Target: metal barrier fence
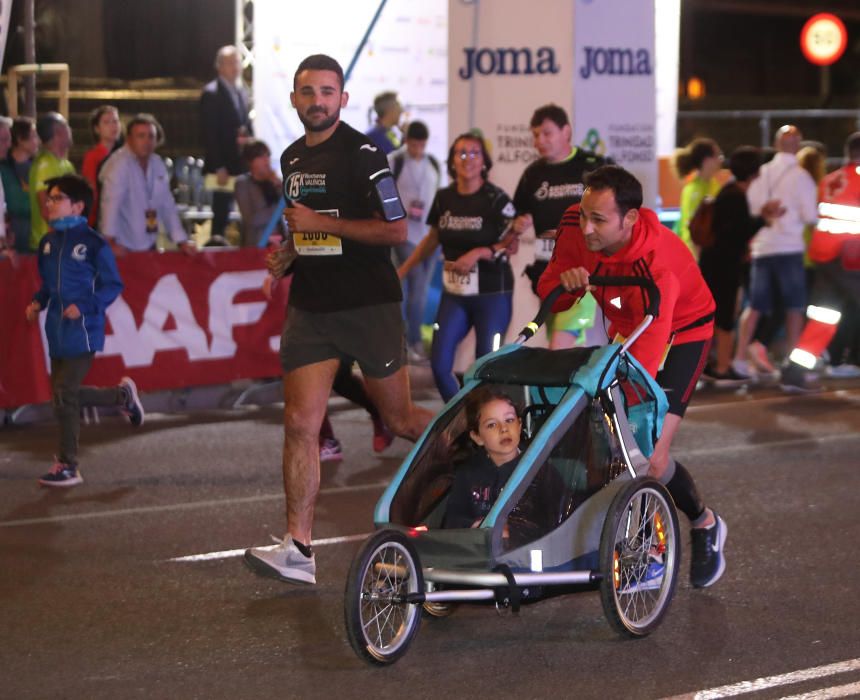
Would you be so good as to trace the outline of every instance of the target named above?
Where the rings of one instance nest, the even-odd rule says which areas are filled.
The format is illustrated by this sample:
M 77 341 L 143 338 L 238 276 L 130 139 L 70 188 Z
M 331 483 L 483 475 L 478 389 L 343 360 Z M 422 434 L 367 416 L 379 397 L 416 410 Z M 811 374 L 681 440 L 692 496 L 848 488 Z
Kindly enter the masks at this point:
M 760 132 L 760 146 L 765 147 L 772 145 L 774 130 L 774 121 L 779 119 L 782 124 L 784 120 L 827 119 L 855 119 L 855 129 L 860 131 L 860 109 L 773 109 L 771 110 L 698 110 L 694 111 L 684 110 L 677 113 L 678 122 L 684 119 L 703 120 L 757 120 Z

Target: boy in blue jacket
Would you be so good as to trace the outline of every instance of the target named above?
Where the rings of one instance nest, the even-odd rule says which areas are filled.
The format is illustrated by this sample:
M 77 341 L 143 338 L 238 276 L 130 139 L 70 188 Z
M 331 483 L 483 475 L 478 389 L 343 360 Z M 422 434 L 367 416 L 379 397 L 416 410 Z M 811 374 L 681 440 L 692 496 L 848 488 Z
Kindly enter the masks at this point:
M 105 311 L 123 289 L 113 254 L 106 240 L 87 225 L 87 216 L 93 197 L 91 188 L 80 176 L 66 175 L 47 181 L 46 205 L 51 230 L 38 242 L 38 269 L 43 284 L 25 310 L 28 322 L 36 321 L 41 310 L 47 308 L 45 327 L 51 363 L 51 381 L 54 411 L 59 425 L 59 450 L 53 468 L 38 480 L 42 486 L 71 487 L 83 482 L 77 463 L 78 442 L 80 429 L 80 407 L 85 406 L 120 406 L 133 426 L 143 424 L 144 414 L 134 382 L 126 376 L 118 386 L 106 388 L 82 387 L 82 382 L 91 366 L 95 353 L 103 349 L 105 332 Z

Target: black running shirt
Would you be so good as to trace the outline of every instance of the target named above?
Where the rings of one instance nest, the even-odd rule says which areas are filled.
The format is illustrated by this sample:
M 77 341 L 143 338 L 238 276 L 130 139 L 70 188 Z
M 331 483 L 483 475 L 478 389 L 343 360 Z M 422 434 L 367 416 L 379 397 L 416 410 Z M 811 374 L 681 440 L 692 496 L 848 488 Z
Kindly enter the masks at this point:
M 577 148 L 573 154 L 561 162 L 551 163 L 542 158 L 529 165 L 524 172 L 518 184 L 513 200 L 518 214 L 532 214 L 536 236 L 540 236 L 549 231 L 555 232 L 565 211 L 570 206 L 580 201 L 585 187 L 584 178 L 587 173 L 605 164 L 604 157 Z M 547 262 L 551 257 L 555 240 L 539 238 L 536 242 L 536 260 Z
M 494 184 L 486 183 L 475 194 L 461 195 L 457 191 L 454 183 L 438 191 L 428 213 L 427 224 L 436 228 L 445 261 L 454 261 L 474 248 L 491 246 L 499 241 L 516 212 L 508 195 Z M 483 294 L 513 290 L 513 276 L 510 263 L 503 257 L 496 260 L 479 260 L 478 265 L 478 293 Z
M 287 148 L 281 156 L 281 167 L 287 204 L 294 200 L 319 212 L 347 219 L 369 219 L 382 212 L 372 179 L 389 170 L 386 156 L 368 138 L 342 121 L 330 138 L 316 146 L 308 147 L 303 136 Z M 294 277 L 290 292 L 290 304 L 305 311 L 321 313 L 402 301 L 401 287 L 391 260 L 390 247 L 369 245 L 333 235 L 317 232 L 290 232 L 300 254 L 294 265 Z

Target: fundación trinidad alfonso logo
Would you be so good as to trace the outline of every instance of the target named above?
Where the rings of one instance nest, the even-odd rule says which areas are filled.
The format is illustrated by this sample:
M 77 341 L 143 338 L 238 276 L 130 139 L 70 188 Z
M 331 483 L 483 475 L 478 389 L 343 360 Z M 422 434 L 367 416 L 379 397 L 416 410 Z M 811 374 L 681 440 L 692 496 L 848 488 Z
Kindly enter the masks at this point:
M 605 155 L 606 149 L 606 144 L 600 136 L 598 129 L 594 128 L 590 128 L 587 132 L 580 145 L 584 149 L 599 155 Z

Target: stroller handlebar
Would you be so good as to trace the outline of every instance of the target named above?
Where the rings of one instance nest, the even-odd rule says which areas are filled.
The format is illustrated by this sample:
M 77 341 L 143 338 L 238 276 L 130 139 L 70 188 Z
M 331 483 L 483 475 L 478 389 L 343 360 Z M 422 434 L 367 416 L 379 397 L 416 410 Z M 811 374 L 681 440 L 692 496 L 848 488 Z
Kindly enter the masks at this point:
M 595 275 L 589 277 L 589 285 L 598 286 L 639 286 L 646 290 L 648 297 L 648 305 L 645 311 L 646 316 L 657 318 L 660 304 L 660 291 L 652 279 L 635 276 L 607 276 Z M 566 291 L 563 285 L 559 285 L 551 291 L 542 303 L 537 314 L 521 331 L 516 342 L 523 343 L 532 337 L 543 323 L 560 295 Z

